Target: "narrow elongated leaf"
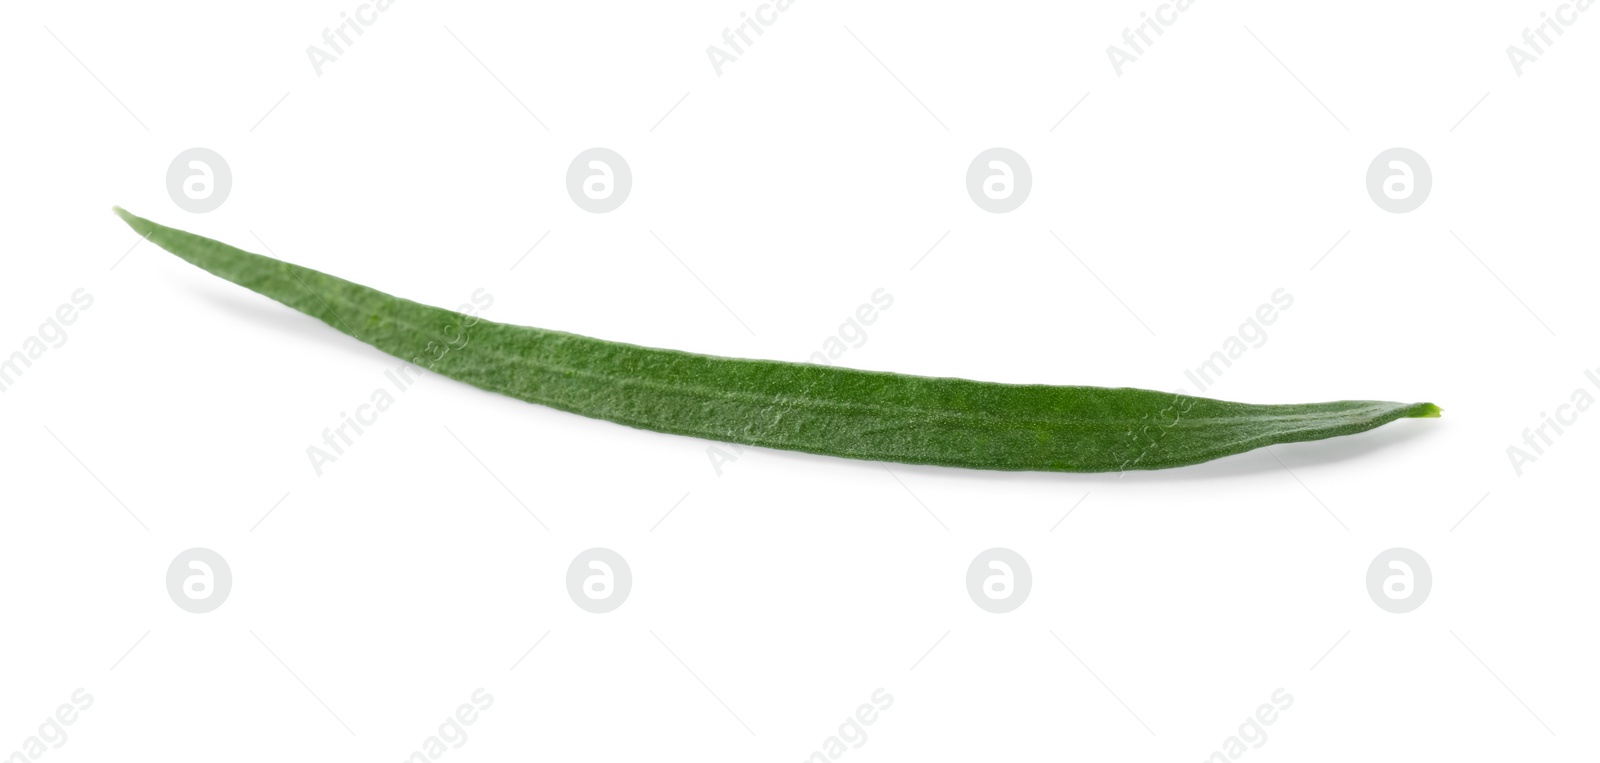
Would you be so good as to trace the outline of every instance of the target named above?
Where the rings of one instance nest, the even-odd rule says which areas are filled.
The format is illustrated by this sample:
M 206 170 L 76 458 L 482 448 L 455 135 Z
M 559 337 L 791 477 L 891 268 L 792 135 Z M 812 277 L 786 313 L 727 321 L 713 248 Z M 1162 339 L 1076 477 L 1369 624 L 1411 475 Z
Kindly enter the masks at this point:
M 459 381 L 533 403 L 653 431 L 850 458 L 985 469 L 1090 472 L 1167 468 L 1194 464 L 1272 444 L 1313 440 L 1363 432 L 1400 418 L 1438 417 L 1440 409 L 1429 403 L 1352 401 L 1283 405 L 1255 405 L 1129 388 L 1005 384 L 865 371 L 777 361 L 726 358 L 612 342 L 552 330 L 500 324 L 395 297 L 355 283 L 151 222 L 118 208 L 116 212 L 140 235 L 204 270 L 294 308 L 383 351 Z

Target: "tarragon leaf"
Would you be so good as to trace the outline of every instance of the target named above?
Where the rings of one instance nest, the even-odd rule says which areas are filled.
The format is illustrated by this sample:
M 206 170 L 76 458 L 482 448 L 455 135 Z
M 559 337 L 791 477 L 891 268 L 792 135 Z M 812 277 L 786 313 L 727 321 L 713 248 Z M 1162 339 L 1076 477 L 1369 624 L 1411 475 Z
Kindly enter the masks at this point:
M 151 222 L 118 208 L 114 210 L 140 235 L 203 270 L 294 308 L 385 352 L 454 379 L 532 403 L 642 429 L 721 441 L 857 459 L 984 469 L 1089 472 L 1160 469 L 1195 464 L 1273 444 L 1315 440 L 1363 432 L 1401 418 L 1437 418 L 1441 409 L 1430 403 L 1349 401 L 1280 405 L 1247 404 L 1132 388 L 1008 384 L 869 371 L 781 361 L 728 358 L 614 342 L 557 331 L 496 323 L 399 298 L 356 283 Z

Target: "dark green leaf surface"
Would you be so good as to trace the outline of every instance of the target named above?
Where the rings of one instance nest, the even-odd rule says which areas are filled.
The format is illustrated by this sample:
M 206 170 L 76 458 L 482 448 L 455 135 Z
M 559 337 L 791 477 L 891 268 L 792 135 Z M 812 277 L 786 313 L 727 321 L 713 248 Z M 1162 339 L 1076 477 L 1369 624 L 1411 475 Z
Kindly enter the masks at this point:
M 1400 418 L 1438 417 L 1433 404 L 1356 401 L 1285 405 L 1253 405 L 1137 389 L 1007 384 L 873 372 L 787 362 L 726 358 L 624 344 L 555 331 L 494 323 L 395 297 L 358 284 L 148 221 L 117 208 L 116 212 L 139 234 L 196 266 L 312 316 L 383 351 L 459 381 L 533 403 L 653 431 L 850 458 L 985 469 L 1090 472 L 1167 468 L 1194 464 L 1272 444 L 1313 440 L 1363 432 Z

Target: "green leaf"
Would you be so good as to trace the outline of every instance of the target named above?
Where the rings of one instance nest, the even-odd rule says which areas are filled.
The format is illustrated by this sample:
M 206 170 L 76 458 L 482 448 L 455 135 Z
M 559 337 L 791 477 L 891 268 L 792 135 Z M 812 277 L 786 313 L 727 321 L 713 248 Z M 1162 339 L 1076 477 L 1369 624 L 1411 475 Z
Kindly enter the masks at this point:
M 982 469 L 1098 472 L 1168 468 L 1195 464 L 1273 444 L 1313 440 L 1363 432 L 1400 418 L 1437 418 L 1440 409 L 1429 403 L 1354 401 L 1285 405 L 1253 405 L 1131 388 L 1019 385 L 865 371 L 789 362 L 726 358 L 618 343 L 556 331 L 500 324 L 391 296 L 368 287 L 151 222 L 118 208 L 114 209 L 137 233 L 194 265 L 314 317 L 378 349 L 448 377 L 532 403 L 652 431 L 849 458 Z

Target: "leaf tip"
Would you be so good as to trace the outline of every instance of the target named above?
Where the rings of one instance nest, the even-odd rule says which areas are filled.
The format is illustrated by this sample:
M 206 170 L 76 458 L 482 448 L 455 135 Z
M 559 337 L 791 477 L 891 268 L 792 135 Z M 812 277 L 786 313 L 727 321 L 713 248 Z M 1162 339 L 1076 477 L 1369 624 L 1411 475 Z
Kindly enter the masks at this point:
M 1414 406 L 1408 414 L 1408 417 L 1415 418 L 1437 418 L 1441 417 L 1442 409 L 1437 405 L 1430 403 L 1422 403 Z

